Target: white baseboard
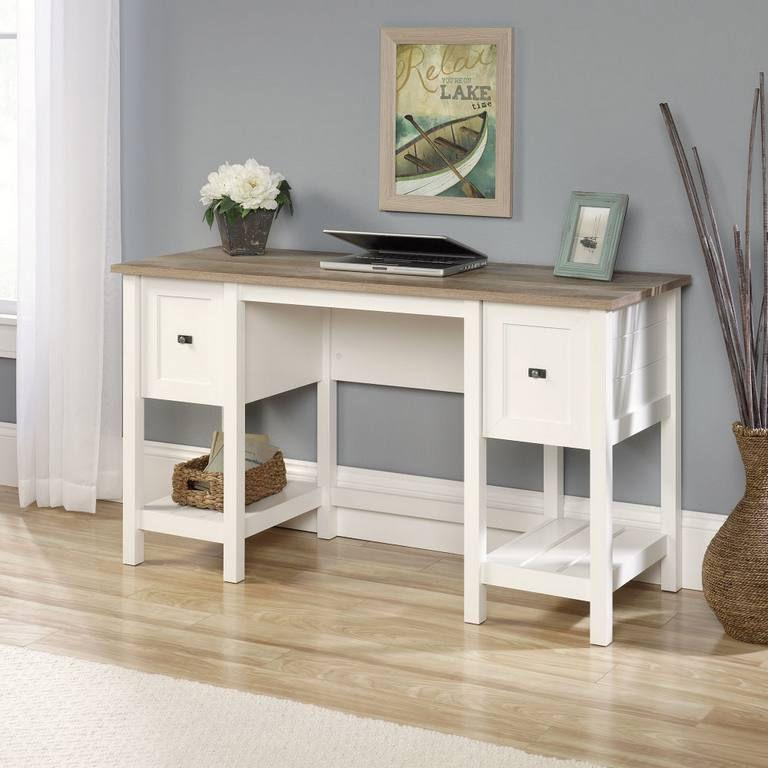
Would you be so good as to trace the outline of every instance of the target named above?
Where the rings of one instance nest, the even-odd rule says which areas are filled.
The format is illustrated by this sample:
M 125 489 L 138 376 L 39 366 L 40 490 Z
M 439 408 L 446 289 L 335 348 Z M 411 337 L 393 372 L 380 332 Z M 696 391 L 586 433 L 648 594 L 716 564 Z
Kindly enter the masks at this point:
M 349 467 L 339 467 L 333 501 L 339 510 L 338 531 L 340 536 L 460 554 L 462 550 L 462 482 Z M 535 524 L 543 513 L 543 500 L 541 492 L 491 486 L 488 490 L 489 546 L 495 547 Z M 721 516 L 685 510 L 683 514 L 683 587 L 701 590 L 701 564 L 705 549 L 725 518 Z M 148 500 L 167 494 L 173 465 L 206 452 L 206 448 L 147 441 L 145 448 L 145 489 Z M 616 502 L 613 506 L 614 521 L 638 527 L 658 528 L 660 524 L 660 508 L 653 506 Z M 16 485 L 15 425 L 0 423 L 0 484 Z M 286 461 L 289 478 L 313 481 L 316 477 L 315 463 L 288 459 Z M 565 514 L 570 517 L 587 518 L 589 502 L 587 498 L 567 496 L 565 500 Z M 287 527 L 315 531 L 315 512 L 291 520 Z M 657 566 L 642 576 L 644 581 L 658 582 Z
M 16 315 L 2 312 L 4 307 L 0 306 L 0 358 L 16 358 Z M 0 301 L 0 305 L 2 305 L 3 301 Z
M 17 486 L 17 465 L 16 442 L 16 425 L 10 423 L 0 422 L 0 485 L 13 486 Z

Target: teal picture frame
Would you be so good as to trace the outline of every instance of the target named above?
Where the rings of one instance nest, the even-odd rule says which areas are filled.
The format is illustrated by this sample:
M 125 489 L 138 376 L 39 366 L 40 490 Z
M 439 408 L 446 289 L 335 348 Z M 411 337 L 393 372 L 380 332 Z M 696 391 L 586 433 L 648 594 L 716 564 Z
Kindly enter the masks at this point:
M 611 281 L 629 199 L 628 194 L 616 193 L 594 193 L 575 191 L 571 195 L 562 237 L 560 253 L 554 271 L 555 276 Z M 603 225 L 603 214 L 594 209 L 605 209 L 605 221 Z

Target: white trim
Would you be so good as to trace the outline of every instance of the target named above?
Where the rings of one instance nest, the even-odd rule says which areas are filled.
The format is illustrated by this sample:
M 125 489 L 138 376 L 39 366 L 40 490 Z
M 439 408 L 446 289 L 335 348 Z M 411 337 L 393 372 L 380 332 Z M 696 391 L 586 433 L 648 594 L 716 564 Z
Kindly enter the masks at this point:
M 17 486 L 16 429 L 16 425 L 11 423 L 0 422 L 0 485 Z
M 16 332 L 17 318 L 15 314 L 8 314 L 0 313 L 0 358 L 16 358 Z
M 458 554 L 462 553 L 463 483 L 458 481 L 340 466 L 332 499 L 338 508 L 338 535 Z M 544 519 L 544 498 L 542 492 L 488 486 L 489 549 L 500 545 L 510 538 L 510 532 L 525 531 Z M 718 515 L 687 510 L 683 513 L 682 582 L 685 589 L 701 589 L 701 563 L 707 545 L 726 518 Z M 208 448 L 145 441 L 145 485 L 147 495 L 153 498 L 164 495 L 173 464 L 204 454 Z M 613 522 L 640 528 L 659 529 L 662 514 L 658 506 L 613 502 Z M 14 424 L 0 423 L 0 485 L 15 485 L 16 453 Z M 316 463 L 287 459 L 289 479 L 308 482 L 317 481 Z M 589 499 L 566 495 L 563 502 L 564 516 L 587 520 L 589 516 Z M 288 527 L 315 531 L 315 513 L 311 512 L 291 521 Z M 642 579 L 658 583 L 658 565 L 644 575 Z

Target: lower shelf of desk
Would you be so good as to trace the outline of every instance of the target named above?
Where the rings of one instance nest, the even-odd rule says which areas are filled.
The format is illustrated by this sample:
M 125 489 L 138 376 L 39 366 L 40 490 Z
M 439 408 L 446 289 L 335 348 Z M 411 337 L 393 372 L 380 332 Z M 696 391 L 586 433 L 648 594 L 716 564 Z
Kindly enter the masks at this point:
M 200 540 L 223 543 L 224 538 L 224 518 L 221 512 L 177 505 L 169 495 L 145 505 L 141 511 L 139 527 L 143 530 L 181 536 Z M 245 509 L 245 537 L 251 536 L 317 508 L 321 502 L 321 490 L 313 483 L 290 480 L 284 490 L 279 493 L 249 505 Z
M 566 518 L 549 520 L 489 553 L 482 566 L 481 581 L 486 584 L 588 601 L 590 597 L 590 530 L 587 521 Z M 615 526 L 613 538 L 613 589 L 617 589 L 663 558 L 667 552 L 667 537 L 657 531 Z

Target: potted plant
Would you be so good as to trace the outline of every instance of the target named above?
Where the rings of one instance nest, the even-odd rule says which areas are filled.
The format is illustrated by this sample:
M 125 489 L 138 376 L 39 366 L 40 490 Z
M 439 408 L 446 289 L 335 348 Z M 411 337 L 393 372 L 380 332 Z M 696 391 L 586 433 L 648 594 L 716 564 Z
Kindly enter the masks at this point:
M 215 218 L 218 225 L 223 249 L 232 256 L 261 255 L 265 253 L 267 240 L 273 222 L 284 205 L 293 214 L 293 206 L 290 192 L 291 188 L 284 176 L 250 158 L 243 164 L 224 164 L 208 176 L 207 183 L 200 189 L 201 201 L 206 207 L 204 218 L 211 228 Z
M 721 327 L 740 418 L 732 428 L 745 469 L 746 483 L 744 495 L 713 538 L 704 556 L 702 579 L 706 599 L 727 633 L 738 640 L 755 643 L 768 643 L 768 164 L 768 145 L 764 77 L 761 72 L 758 87 L 754 89 L 748 145 L 744 227 L 733 226 L 730 246 L 720 235 L 715 212 L 698 151 L 692 150 L 696 175 L 692 171 L 667 103 L 660 104 L 688 198 L 710 281 Z M 761 160 L 762 221 L 757 223 L 761 232 L 761 267 L 759 275 L 763 295 L 753 296 L 751 240 L 752 192 L 752 167 L 758 129 L 760 138 Z M 727 253 L 734 254 L 736 291 L 732 288 Z

